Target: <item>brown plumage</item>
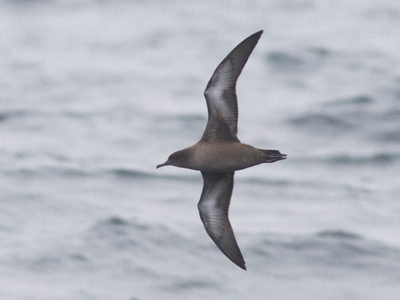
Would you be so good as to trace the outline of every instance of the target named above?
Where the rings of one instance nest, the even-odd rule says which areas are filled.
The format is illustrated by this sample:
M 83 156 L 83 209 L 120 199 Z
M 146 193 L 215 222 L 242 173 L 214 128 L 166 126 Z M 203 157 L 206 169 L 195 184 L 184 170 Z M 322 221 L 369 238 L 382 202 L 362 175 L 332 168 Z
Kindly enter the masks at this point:
M 206 99 L 208 111 L 208 121 L 202 137 L 199 142 L 190 147 L 171 154 L 166 162 L 157 166 L 157 168 L 168 165 L 201 171 L 204 182 L 203 190 L 198 205 L 201 219 L 208 234 L 222 252 L 233 262 L 240 267 L 246 270 L 245 262 L 236 241 L 228 216 L 228 212 L 233 188 L 234 172 L 243 169 L 263 163 L 268 163 L 285 159 L 286 155 L 281 153 L 277 150 L 263 150 L 241 143 L 237 137 L 237 131 L 238 111 L 236 91 L 236 82 L 241 72 L 258 41 L 263 31 L 259 31 L 247 38 L 234 48 L 224 60 L 218 65 L 206 87 L 204 94 Z

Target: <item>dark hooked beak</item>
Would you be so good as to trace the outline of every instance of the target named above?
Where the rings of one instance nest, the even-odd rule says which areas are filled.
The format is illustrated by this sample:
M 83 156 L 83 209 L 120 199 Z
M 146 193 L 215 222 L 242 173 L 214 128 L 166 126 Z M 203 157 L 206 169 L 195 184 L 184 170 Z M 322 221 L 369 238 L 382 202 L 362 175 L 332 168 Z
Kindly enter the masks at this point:
M 157 167 L 157 169 L 161 167 L 169 165 L 168 162 L 165 162 L 165 163 L 157 165 L 156 169 Z

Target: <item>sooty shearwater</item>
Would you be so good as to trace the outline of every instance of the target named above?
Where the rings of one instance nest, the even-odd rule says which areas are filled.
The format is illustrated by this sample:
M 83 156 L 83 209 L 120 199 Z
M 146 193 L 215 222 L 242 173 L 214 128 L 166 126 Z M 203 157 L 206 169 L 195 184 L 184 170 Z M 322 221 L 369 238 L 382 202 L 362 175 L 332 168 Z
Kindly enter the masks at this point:
M 237 130 L 238 112 L 236 90 L 236 82 L 249 57 L 263 32 L 259 31 L 247 38 L 231 51 L 227 57 L 219 64 L 208 83 L 204 93 L 208 109 L 208 121 L 202 137 L 199 142 L 192 146 L 171 154 L 166 162 L 157 166 L 157 168 L 168 165 L 201 171 L 204 182 L 203 188 L 198 206 L 200 217 L 208 234 L 218 247 L 230 260 L 246 271 L 245 262 L 237 243 L 228 217 L 228 211 L 233 188 L 234 172 L 243 169 L 263 163 L 270 163 L 287 158 L 286 154 L 282 154 L 277 150 L 266 150 L 258 149 L 246 144 L 241 143 L 237 137 Z

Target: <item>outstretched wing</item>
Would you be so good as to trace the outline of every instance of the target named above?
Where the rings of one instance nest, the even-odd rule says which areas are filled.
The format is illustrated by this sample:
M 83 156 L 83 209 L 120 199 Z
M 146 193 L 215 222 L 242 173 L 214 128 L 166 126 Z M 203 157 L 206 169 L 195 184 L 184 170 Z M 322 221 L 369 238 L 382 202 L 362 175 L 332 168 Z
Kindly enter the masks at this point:
M 237 137 L 237 128 L 238 112 L 236 90 L 236 82 L 241 72 L 258 41 L 263 31 L 260 31 L 247 38 L 234 48 L 223 61 L 219 64 L 207 85 L 206 89 L 204 93 L 206 99 L 208 110 L 208 122 L 202 137 L 201 141 L 239 141 Z
M 204 183 L 203 189 L 200 200 L 198 204 L 201 219 L 208 234 L 223 253 L 233 262 L 240 267 L 246 270 L 244 259 L 238 246 L 230 223 L 228 217 L 228 213 L 233 187 L 234 172 L 220 173 L 214 173 L 202 172 Z

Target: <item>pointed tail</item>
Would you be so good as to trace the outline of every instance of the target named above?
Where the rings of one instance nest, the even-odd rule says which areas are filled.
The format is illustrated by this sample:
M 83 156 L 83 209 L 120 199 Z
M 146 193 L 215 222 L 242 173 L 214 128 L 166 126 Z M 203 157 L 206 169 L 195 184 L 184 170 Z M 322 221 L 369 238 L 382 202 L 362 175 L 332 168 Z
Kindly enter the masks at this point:
M 270 163 L 275 162 L 277 161 L 286 159 L 286 154 L 281 154 L 280 151 L 276 150 L 262 150 L 261 148 L 261 150 L 265 155 L 265 163 Z

